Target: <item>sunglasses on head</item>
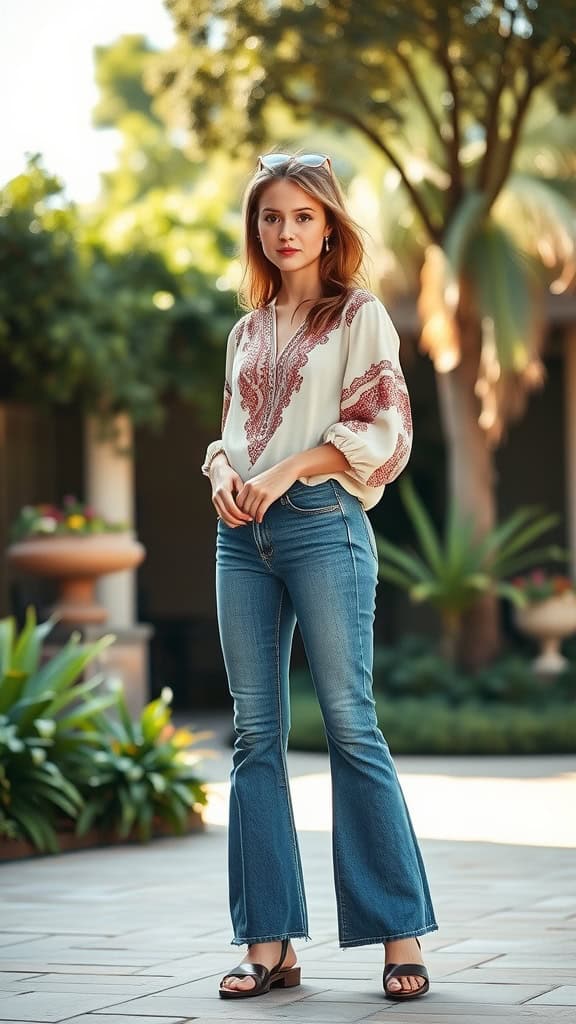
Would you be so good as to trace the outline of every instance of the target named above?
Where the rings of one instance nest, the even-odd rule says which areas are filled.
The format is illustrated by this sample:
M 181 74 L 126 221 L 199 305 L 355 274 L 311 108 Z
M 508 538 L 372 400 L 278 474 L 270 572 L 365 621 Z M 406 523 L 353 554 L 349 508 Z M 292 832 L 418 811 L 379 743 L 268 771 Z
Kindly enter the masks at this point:
M 265 169 L 272 171 L 277 169 L 283 165 L 289 163 L 311 167 L 320 167 L 326 164 L 331 168 L 330 158 L 326 155 L 309 153 L 311 154 L 294 155 L 279 153 L 270 153 L 265 155 L 260 155 L 258 159 L 258 170 Z

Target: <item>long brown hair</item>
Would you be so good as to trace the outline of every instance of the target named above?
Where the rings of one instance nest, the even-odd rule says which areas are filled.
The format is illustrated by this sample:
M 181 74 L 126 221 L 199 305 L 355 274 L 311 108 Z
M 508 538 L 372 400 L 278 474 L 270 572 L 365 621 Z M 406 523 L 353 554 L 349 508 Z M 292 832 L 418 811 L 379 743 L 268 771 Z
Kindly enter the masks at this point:
M 327 164 L 317 167 L 300 164 L 296 153 L 292 159 L 271 170 L 263 168 L 255 172 L 246 189 L 243 204 L 243 254 L 244 274 L 239 295 L 240 304 L 247 309 L 259 308 L 271 302 L 279 293 L 282 281 L 280 270 L 267 259 L 257 238 L 257 227 L 260 199 L 263 192 L 273 181 L 286 180 L 298 186 L 323 205 L 331 229 L 329 252 L 323 250 L 320 259 L 320 274 L 323 296 L 314 303 L 307 316 L 311 332 L 321 332 L 340 316 L 351 290 L 365 284 L 362 272 L 364 252 L 360 229 L 347 212 L 341 187 Z

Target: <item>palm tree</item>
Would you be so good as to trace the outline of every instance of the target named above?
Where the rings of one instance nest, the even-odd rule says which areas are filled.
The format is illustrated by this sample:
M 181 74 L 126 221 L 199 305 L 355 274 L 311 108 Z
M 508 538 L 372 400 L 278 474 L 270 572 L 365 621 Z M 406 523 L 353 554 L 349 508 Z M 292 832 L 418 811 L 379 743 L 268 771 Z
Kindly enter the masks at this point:
M 539 289 L 527 266 L 542 267 L 554 288 L 566 285 L 574 252 L 573 214 L 569 202 L 569 143 L 575 128 L 566 116 L 547 126 L 548 111 L 573 112 L 576 87 L 573 34 L 573 0 L 448 0 L 434 4 L 427 0 L 310 3 L 303 0 L 241 3 L 237 0 L 165 0 L 175 22 L 177 42 L 155 65 L 150 78 L 161 108 L 174 125 L 188 124 L 193 153 L 220 145 L 243 158 L 267 144 L 277 127 L 279 111 L 289 111 L 302 129 L 302 121 L 348 129 L 389 167 L 385 197 L 391 208 L 406 199 L 400 229 L 414 234 L 409 250 L 421 249 L 412 273 L 422 272 L 420 308 L 424 346 L 434 360 L 449 455 L 450 490 L 482 535 L 494 525 L 493 449 L 507 420 L 520 411 L 525 396 L 541 377 L 539 358 L 542 337 L 533 314 Z M 471 640 L 485 660 L 498 646 L 496 603 L 492 597 L 475 608 Z M 509 202 L 522 191 L 523 222 L 513 223 Z M 357 166 L 359 143 L 349 146 L 348 165 Z M 547 140 L 543 150 L 535 139 L 538 133 Z M 524 145 L 527 164 L 518 155 Z
M 421 346 L 434 363 L 441 416 L 448 450 L 448 495 L 463 515 L 469 515 L 479 537 L 492 531 L 497 521 L 493 456 L 508 424 L 523 415 L 530 392 L 544 382 L 541 358 L 547 330 L 545 307 L 547 295 L 567 290 L 576 273 L 576 188 L 574 184 L 576 119 L 559 115 L 542 97 L 527 121 L 517 151 L 515 165 L 493 206 L 476 186 L 485 143 L 470 143 L 462 156 L 466 186 L 441 244 L 432 244 L 418 223 L 411 200 L 394 171 L 382 171 L 381 161 L 372 158 L 352 185 L 352 195 L 363 196 L 357 211 L 361 217 L 368 187 L 381 206 L 380 231 L 376 232 L 374 262 L 383 269 L 383 288 L 389 292 L 418 292 L 418 308 L 422 325 Z M 442 190 L 448 186 L 447 174 L 436 161 L 436 147 L 415 109 L 413 120 L 405 128 L 406 151 L 403 161 L 429 204 L 442 204 Z M 496 594 L 482 594 L 467 615 L 464 644 L 472 665 L 491 659 L 501 645 Z

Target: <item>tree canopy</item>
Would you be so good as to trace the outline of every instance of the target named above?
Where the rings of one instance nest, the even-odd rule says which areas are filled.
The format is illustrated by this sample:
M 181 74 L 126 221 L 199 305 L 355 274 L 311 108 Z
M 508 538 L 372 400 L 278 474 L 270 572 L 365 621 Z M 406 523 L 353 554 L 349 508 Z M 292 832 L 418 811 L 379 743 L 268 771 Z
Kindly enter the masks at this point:
M 96 202 L 81 208 L 67 200 L 63 183 L 44 168 L 40 155 L 32 158 L 25 169 L 0 190 L 0 396 L 56 404 L 78 403 L 108 419 L 117 412 L 128 411 L 136 423 L 159 423 L 166 403 L 174 394 L 193 403 L 200 414 L 213 421 L 219 413 L 221 346 L 234 315 L 233 284 L 225 278 L 234 245 L 235 218 L 223 216 L 220 194 L 206 166 L 193 166 L 152 111 L 151 100 L 143 85 L 144 69 L 153 52 L 141 36 L 129 36 L 96 50 L 96 76 L 102 92 L 94 114 L 97 125 L 116 128 L 121 142 L 117 167 L 103 175 L 101 194 Z
M 566 288 L 575 273 L 576 234 L 573 142 L 575 135 L 576 74 L 573 0 L 444 0 L 440 5 L 424 0 L 321 0 L 214 0 L 165 0 L 176 24 L 177 44 L 150 64 L 150 80 L 159 94 L 159 108 L 179 126 L 186 125 L 199 152 L 225 145 L 236 154 L 267 143 L 279 105 L 297 117 L 352 129 L 389 163 L 395 187 L 380 187 L 380 205 L 399 208 L 391 193 L 403 191 L 415 218 L 402 236 L 422 271 L 420 303 L 423 345 L 440 373 L 447 374 L 461 360 L 463 344 L 458 318 L 460 298 L 472 295 L 483 337 L 477 341 L 479 369 L 477 393 L 482 399 L 481 425 L 496 442 L 508 417 L 522 411 L 522 396 L 542 378 L 539 363 L 543 318 L 534 309 L 550 283 Z
M 159 59 L 153 73 L 156 87 L 165 97 L 164 109 L 188 124 L 201 146 L 259 144 L 267 138 L 266 112 L 278 98 L 298 115 L 349 125 L 369 139 L 397 170 L 432 241 L 440 241 L 465 189 L 473 186 L 484 195 L 487 208 L 494 203 L 509 172 L 524 119 L 536 90 L 546 87 L 560 111 L 571 112 L 576 102 L 574 11 L 572 0 L 446 0 L 438 5 L 425 0 L 367 0 L 361 3 L 335 0 L 165 0 L 177 27 L 178 43 Z M 427 197 L 419 187 L 406 154 L 418 151 L 418 137 L 406 139 L 410 107 L 416 105 L 435 138 L 436 160 L 448 177 L 443 188 Z M 470 178 L 466 146 L 482 147 L 482 157 Z

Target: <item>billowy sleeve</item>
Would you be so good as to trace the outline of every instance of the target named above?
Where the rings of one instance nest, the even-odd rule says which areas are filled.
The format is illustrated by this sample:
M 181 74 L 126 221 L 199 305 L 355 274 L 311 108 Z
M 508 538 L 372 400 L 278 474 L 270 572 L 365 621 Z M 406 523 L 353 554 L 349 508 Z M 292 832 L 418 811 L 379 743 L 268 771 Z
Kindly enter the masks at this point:
M 231 330 L 227 340 L 225 374 L 223 393 L 221 420 L 221 434 L 223 434 L 229 410 L 232 394 L 232 368 L 236 346 L 236 327 Z M 211 463 L 216 456 L 222 452 L 226 454 L 225 446 L 222 437 L 209 443 L 207 447 L 203 463 L 201 469 L 202 474 L 209 476 L 209 472 Z
M 340 419 L 326 430 L 323 436 L 324 442 L 330 442 L 343 453 L 350 465 L 349 475 L 364 485 L 378 487 L 388 484 L 398 477 L 408 462 L 412 444 L 412 422 L 409 396 L 399 360 L 399 340 L 397 332 L 384 306 L 375 297 L 363 303 L 356 312 L 350 325 L 349 348 L 340 401 Z

